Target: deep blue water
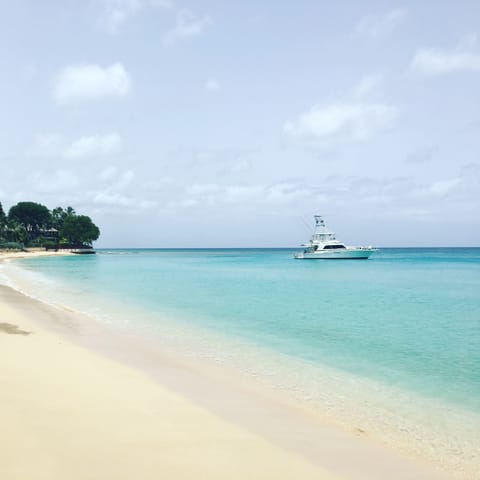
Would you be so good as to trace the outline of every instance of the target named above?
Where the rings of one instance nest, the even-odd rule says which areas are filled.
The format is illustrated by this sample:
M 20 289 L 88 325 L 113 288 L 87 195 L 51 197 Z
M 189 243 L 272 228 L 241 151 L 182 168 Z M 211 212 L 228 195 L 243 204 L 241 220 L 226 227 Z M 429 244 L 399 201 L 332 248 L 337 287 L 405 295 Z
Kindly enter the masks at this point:
M 291 249 L 223 249 L 177 250 L 134 249 L 100 250 L 96 256 L 53 257 L 23 260 L 20 265 L 42 273 L 46 278 L 57 279 L 81 293 L 100 292 L 114 301 L 154 313 L 147 318 L 154 329 L 155 314 L 166 314 L 176 322 L 212 331 L 312 363 L 331 366 L 349 373 L 446 401 L 480 412 L 480 248 L 411 248 L 407 249 L 383 249 L 365 261 L 294 260 Z

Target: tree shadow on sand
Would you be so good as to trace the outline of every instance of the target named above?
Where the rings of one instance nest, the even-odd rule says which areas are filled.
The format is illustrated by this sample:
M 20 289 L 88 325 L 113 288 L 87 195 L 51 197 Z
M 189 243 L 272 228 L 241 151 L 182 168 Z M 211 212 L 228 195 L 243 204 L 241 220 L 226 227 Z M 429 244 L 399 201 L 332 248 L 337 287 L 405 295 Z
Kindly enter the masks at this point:
M 14 325 L 9 323 L 0 322 L 0 332 L 3 332 L 9 334 L 24 335 L 28 335 L 32 333 L 32 332 L 19 329 L 18 325 Z

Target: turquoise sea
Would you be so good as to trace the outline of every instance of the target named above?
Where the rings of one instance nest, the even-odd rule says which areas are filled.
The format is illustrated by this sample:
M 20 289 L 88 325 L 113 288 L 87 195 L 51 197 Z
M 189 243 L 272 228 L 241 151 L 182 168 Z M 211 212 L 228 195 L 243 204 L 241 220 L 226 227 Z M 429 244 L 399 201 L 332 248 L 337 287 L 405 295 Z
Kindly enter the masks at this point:
M 350 385 L 342 394 L 342 408 L 346 410 L 350 391 L 367 410 L 372 406 L 399 418 L 391 420 L 397 426 L 402 421 L 416 429 L 429 414 L 433 426 L 445 412 L 445 438 L 451 437 L 450 423 L 463 422 L 468 434 L 456 433 L 459 443 L 477 442 L 480 410 L 480 248 L 407 248 L 381 250 L 365 261 L 323 261 L 293 260 L 293 249 L 127 249 L 99 250 L 97 255 L 40 258 L 20 260 L 3 267 L 10 280 L 25 291 L 53 303 L 62 303 L 87 313 L 114 328 L 131 329 L 151 338 L 157 336 L 162 345 L 168 342 L 222 362 L 234 364 L 285 389 L 291 388 L 298 397 L 327 404 L 340 386 Z

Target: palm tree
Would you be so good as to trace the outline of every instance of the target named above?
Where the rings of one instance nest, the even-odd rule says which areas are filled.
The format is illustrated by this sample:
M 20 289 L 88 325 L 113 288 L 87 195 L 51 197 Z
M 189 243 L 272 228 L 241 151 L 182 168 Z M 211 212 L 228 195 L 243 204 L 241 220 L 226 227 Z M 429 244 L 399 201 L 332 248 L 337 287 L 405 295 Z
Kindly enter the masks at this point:
M 14 220 L 10 220 L 7 224 L 5 231 L 5 236 L 9 242 L 15 242 L 23 244 L 26 242 L 29 237 L 29 235 L 24 225 Z
M 58 207 L 52 210 L 52 221 L 53 227 L 58 230 L 62 230 L 65 219 L 69 217 L 77 215 L 75 211 L 70 205 L 65 209 L 61 207 Z

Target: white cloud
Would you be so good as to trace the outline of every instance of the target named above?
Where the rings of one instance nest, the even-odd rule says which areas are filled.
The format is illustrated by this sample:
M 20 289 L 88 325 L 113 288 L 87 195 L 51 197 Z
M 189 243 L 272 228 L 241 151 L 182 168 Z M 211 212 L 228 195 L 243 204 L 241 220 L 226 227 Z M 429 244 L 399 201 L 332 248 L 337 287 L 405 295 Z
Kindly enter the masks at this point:
M 236 174 L 250 170 L 252 166 L 252 162 L 250 160 L 246 159 L 239 159 L 231 165 L 227 168 L 226 168 L 221 172 L 226 173 L 228 173 L 227 172 Z
M 135 200 L 131 197 L 118 193 L 103 192 L 99 192 L 94 195 L 93 199 L 94 203 L 107 206 L 129 206 L 134 204 Z
M 317 106 L 306 112 L 301 114 L 296 121 L 284 123 L 284 132 L 291 137 L 307 140 L 332 140 L 355 141 L 364 141 L 370 139 L 376 134 L 390 126 L 397 116 L 397 109 L 389 105 L 378 103 L 338 103 L 321 107 Z
M 216 91 L 220 89 L 220 85 L 218 81 L 217 80 L 212 78 L 213 79 L 208 79 L 205 84 L 205 89 L 212 92 Z
M 122 138 L 116 133 L 112 133 L 104 135 L 99 135 L 83 136 L 70 142 L 58 133 L 43 133 L 35 136 L 33 144 L 25 153 L 29 156 L 47 157 L 51 159 L 60 158 L 75 159 L 96 156 L 105 156 L 114 154 L 120 152 L 122 148 Z
M 179 209 L 190 209 L 199 205 L 199 200 L 192 198 L 182 198 L 178 200 L 171 200 L 166 203 L 166 209 L 169 209 L 173 211 L 177 211 Z
M 261 206 L 271 207 L 272 206 L 286 206 L 301 202 L 308 198 L 310 202 L 319 193 L 316 188 L 305 185 L 303 182 L 291 181 L 283 181 L 267 185 L 262 183 L 252 184 L 229 184 L 207 183 L 196 183 L 186 187 L 184 192 L 178 191 L 179 199 L 171 201 L 169 205 L 171 207 L 189 208 L 197 206 L 201 206 L 216 207 L 227 204 L 231 206 L 240 206 L 243 208 L 252 208 L 257 209 Z
M 463 166 L 461 170 L 461 174 L 463 182 L 472 186 L 478 187 L 480 184 L 480 164 L 474 163 L 470 163 Z
M 134 172 L 130 170 L 129 170 L 120 175 L 120 176 L 117 181 L 114 185 L 114 188 L 119 189 L 123 189 L 132 183 L 133 180 L 135 176 Z
M 223 189 L 220 185 L 216 184 L 193 184 L 187 188 L 187 194 L 194 195 L 208 195 L 219 192 Z
M 437 75 L 449 73 L 457 71 L 480 71 L 480 54 L 474 50 L 477 42 L 475 35 L 470 35 L 461 40 L 454 50 L 444 50 L 432 48 L 423 48 L 416 51 L 411 63 L 411 68 L 414 72 L 425 75 Z
M 117 133 L 111 133 L 106 135 L 102 135 L 84 136 L 71 143 L 65 150 L 63 154 L 66 158 L 70 158 L 74 159 L 95 156 L 105 156 L 117 153 L 122 149 L 122 139 Z
M 151 192 L 158 192 L 163 190 L 170 185 L 174 184 L 175 182 L 173 178 L 169 176 L 162 176 L 160 177 L 159 177 L 154 180 L 150 180 L 143 184 L 143 189 L 145 189 Z
M 158 202 L 150 200 L 140 200 L 138 203 L 138 207 L 140 210 L 144 210 L 152 208 L 157 206 L 158 204 Z
M 281 204 L 290 203 L 303 197 L 312 197 L 313 193 L 314 193 L 312 189 L 297 183 L 285 182 L 281 182 L 269 186 L 266 190 L 266 200 L 271 203 Z
M 426 163 L 432 160 L 434 156 L 438 149 L 438 146 L 425 146 L 411 152 L 406 156 L 406 162 L 408 163 L 417 164 Z
M 40 133 L 35 136 L 33 144 L 27 151 L 26 154 L 29 156 L 50 157 L 59 155 L 62 149 L 63 145 L 63 139 L 61 135 L 57 133 Z
M 134 186 L 129 189 L 135 177 L 135 173 L 131 170 L 121 172 L 116 166 L 109 166 L 100 172 L 99 177 L 100 183 L 94 191 L 88 192 L 88 198 L 93 200 L 93 204 L 102 210 L 111 212 L 125 209 L 129 213 L 133 213 L 151 208 L 157 205 L 157 201 L 150 198 L 143 198 L 137 195 L 139 189 Z
M 117 173 L 118 169 L 117 168 L 113 166 L 109 166 L 100 172 L 99 177 L 102 181 L 109 181 L 114 178 Z
M 94 64 L 74 65 L 66 66 L 57 74 L 54 85 L 53 94 L 55 100 L 61 104 L 67 104 L 74 103 L 85 100 L 92 100 L 104 97 L 123 97 L 128 94 L 131 88 L 131 83 L 130 76 L 121 63 L 116 63 L 109 66 L 104 67 Z
M 111 34 L 117 34 L 121 28 L 131 16 L 149 8 L 153 8 L 157 7 L 168 8 L 172 7 L 172 2 L 168 0 L 93 0 L 92 5 L 93 9 L 97 14 L 100 27 L 104 29 Z
M 198 205 L 203 205 L 214 206 L 226 203 L 232 204 L 243 203 L 250 200 L 254 197 L 262 198 L 261 194 L 264 187 L 260 185 L 227 185 L 207 183 L 196 183 L 186 187 L 185 192 L 180 200 L 171 202 L 170 207 L 176 206 L 189 208 Z
M 378 38 L 392 33 L 402 22 L 406 17 L 408 13 L 407 9 L 403 8 L 396 8 L 384 14 L 371 14 L 363 16 L 358 22 L 355 28 L 356 33 L 363 36 L 368 36 L 372 38 Z
M 380 74 L 371 74 L 363 77 L 359 83 L 355 86 L 352 92 L 354 97 L 358 99 L 364 98 L 375 91 L 379 87 L 383 80 L 383 76 Z
M 191 10 L 186 9 L 182 9 L 177 12 L 175 27 L 169 31 L 164 36 L 163 41 L 166 46 L 173 43 L 177 40 L 197 36 L 203 33 L 206 28 L 211 24 L 211 18 L 207 15 L 200 17 L 194 14 Z
M 77 176 L 73 172 L 62 169 L 57 170 L 49 170 L 38 172 L 33 172 L 29 177 L 27 182 L 30 183 L 32 190 L 41 193 L 61 192 L 60 193 L 68 191 L 78 186 L 79 180 Z
M 134 213 L 152 208 L 158 205 L 158 202 L 146 199 L 143 199 L 128 195 L 116 192 L 107 192 L 101 191 L 93 194 L 93 204 L 100 207 L 104 211 L 120 211 L 123 213 Z
M 441 180 L 434 183 L 428 188 L 428 193 L 438 196 L 442 196 L 447 194 L 451 191 L 461 183 L 461 178 L 453 178 L 446 180 Z
M 241 204 L 246 201 L 252 201 L 252 200 L 256 202 L 265 197 L 264 192 L 264 186 L 260 185 L 227 185 L 224 190 L 223 199 L 230 203 L 239 203 Z
M 21 74 L 22 78 L 27 82 L 32 81 L 39 75 L 39 70 L 38 66 L 34 63 L 33 62 L 29 62 L 23 66 Z
M 114 166 L 109 166 L 100 172 L 99 177 L 101 181 L 107 184 L 107 187 L 102 190 L 106 193 L 111 193 L 120 191 L 126 189 L 133 181 L 135 177 L 135 173 L 131 170 L 127 170 L 122 173 Z

